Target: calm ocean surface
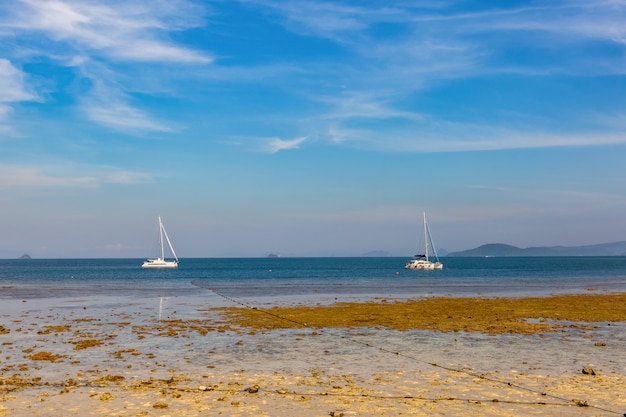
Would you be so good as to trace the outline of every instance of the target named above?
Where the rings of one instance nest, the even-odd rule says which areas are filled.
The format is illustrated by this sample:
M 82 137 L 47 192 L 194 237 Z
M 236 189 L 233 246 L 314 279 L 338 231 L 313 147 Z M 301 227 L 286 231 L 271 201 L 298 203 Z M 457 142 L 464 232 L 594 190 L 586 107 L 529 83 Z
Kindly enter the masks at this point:
M 182 259 L 178 269 L 158 270 L 140 268 L 144 259 L 60 259 L 0 260 L 0 299 L 41 298 L 72 296 L 117 295 L 142 297 L 195 295 L 210 290 L 229 297 L 301 299 L 313 300 L 326 297 L 365 298 L 395 297 L 400 298 L 447 295 L 462 296 L 518 296 L 611 291 L 626 291 L 626 257 L 540 257 L 442 258 L 444 271 L 417 271 L 403 269 L 406 258 L 385 257 L 381 258 L 264 258 Z

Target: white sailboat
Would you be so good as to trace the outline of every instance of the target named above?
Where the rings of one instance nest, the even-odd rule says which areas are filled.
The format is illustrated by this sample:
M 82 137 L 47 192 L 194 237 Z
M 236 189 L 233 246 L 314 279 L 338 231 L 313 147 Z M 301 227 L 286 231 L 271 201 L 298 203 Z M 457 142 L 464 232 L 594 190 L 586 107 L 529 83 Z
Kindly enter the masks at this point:
M 439 261 L 434 244 L 432 242 L 432 238 L 426 220 L 426 213 L 424 212 L 423 218 L 424 236 L 425 250 L 424 254 L 415 255 L 414 259 L 409 260 L 405 265 L 405 269 L 432 270 L 439 270 L 443 269 L 443 264 Z M 434 256 L 437 261 L 433 262 L 429 258 L 429 243 L 432 248 Z
M 160 215 L 158 219 L 159 223 L 159 235 L 160 253 L 160 257 L 155 258 L 151 259 L 147 259 L 142 265 L 143 268 L 178 268 L 178 259 L 163 224 Z M 175 260 L 165 260 L 165 256 L 164 245 L 166 241 L 172 254 Z

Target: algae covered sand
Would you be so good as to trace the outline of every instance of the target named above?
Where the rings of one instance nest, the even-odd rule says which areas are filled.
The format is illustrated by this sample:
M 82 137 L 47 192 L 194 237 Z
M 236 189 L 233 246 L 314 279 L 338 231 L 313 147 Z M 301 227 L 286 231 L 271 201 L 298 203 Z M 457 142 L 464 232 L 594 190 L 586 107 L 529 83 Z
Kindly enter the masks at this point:
M 564 326 L 563 322 L 589 323 L 598 322 L 617 322 L 626 321 L 626 294 L 579 294 L 548 297 L 526 298 L 435 298 L 398 302 L 381 301 L 362 303 L 340 303 L 328 306 L 316 306 L 276 307 L 265 309 L 231 307 L 222 310 L 233 322 L 240 326 L 263 329 L 310 327 L 315 328 L 343 328 L 376 327 L 398 330 L 421 329 L 425 330 L 482 332 L 495 334 L 506 333 L 521 333 L 526 334 L 556 330 Z
M 9 301 L 0 305 L 0 416 L 196 416 L 217 415 L 240 416 L 411 416 L 456 415 L 495 416 L 526 415 L 609 416 L 626 410 L 626 359 L 623 354 L 626 341 L 624 295 L 615 294 L 516 299 L 431 298 L 407 301 L 382 300 L 331 305 L 264 308 L 256 306 L 224 308 L 223 301 L 213 294 L 202 293 L 195 297 L 140 299 L 128 296 Z

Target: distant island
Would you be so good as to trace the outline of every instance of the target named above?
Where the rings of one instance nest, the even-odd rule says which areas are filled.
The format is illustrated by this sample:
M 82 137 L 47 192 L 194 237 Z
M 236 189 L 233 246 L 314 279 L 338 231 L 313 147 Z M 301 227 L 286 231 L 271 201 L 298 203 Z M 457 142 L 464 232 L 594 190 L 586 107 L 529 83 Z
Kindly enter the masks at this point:
M 538 256 L 626 256 L 626 241 L 591 245 L 566 247 L 566 246 L 533 247 L 521 248 L 511 245 L 498 243 L 486 244 L 473 249 L 448 253 L 447 256 L 452 257 L 505 257 Z
M 31 256 L 27 254 L 25 254 L 21 256 L 17 259 L 31 259 Z
M 390 252 L 382 250 L 374 250 L 376 251 L 371 251 L 363 254 L 360 256 L 365 257 L 390 257 L 392 256 Z

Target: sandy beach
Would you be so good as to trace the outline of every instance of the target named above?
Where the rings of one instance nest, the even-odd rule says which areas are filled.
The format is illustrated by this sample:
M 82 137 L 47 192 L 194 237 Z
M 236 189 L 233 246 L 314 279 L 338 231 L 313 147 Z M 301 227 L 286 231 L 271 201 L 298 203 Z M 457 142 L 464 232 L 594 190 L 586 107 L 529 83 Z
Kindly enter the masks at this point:
M 195 296 L 148 298 L 106 296 L 3 300 L 0 310 L 0 416 L 203 416 L 210 415 L 245 416 L 425 416 L 442 415 L 507 416 L 520 415 L 581 416 L 609 416 L 626 414 L 626 294 L 594 294 L 520 299 L 436 298 L 417 300 L 382 300 L 326 305 L 273 307 L 242 302 L 234 306 L 209 291 Z

